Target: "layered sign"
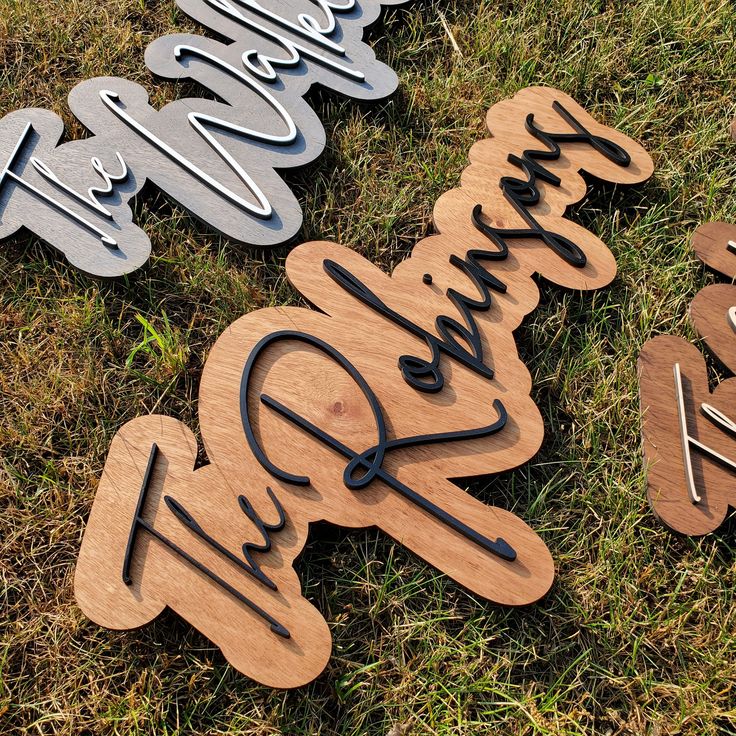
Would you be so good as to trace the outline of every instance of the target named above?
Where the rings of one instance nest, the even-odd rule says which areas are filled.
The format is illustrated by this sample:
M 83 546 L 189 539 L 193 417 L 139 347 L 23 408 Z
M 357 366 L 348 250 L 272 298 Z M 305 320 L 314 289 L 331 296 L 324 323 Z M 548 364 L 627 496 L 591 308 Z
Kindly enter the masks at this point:
M 83 540 L 75 580 L 76 599 L 93 621 L 118 630 L 143 625 L 169 606 L 216 643 L 234 668 L 271 686 L 292 687 L 308 682 L 324 668 L 331 649 L 330 632 L 321 614 L 304 599 L 292 564 L 304 546 L 310 523 L 321 520 L 347 527 L 375 526 L 473 592 L 501 605 L 528 605 L 546 594 L 555 575 L 552 556 L 539 536 L 517 515 L 473 498 L 450 479 L 507 471 L 535 455 L 543 438 L 543 420 L 530 396 L 531 376 L 517 354 L 513 332 L 539 301 L 533 274 L 572 289 L 594 289 L 607 285 L 617 272 L 611 252 L 595 235 L 565 218 L 566 208 L 586 195 L 582 170 L 599 179 L 625 185 L 644 181 L 653 171 L 648 153 L 623 134 L 599 124 L 568 96 L 554 89 L 530 88 L 491 108 L 487 119 L 493 137 L 474 145 L 460 187 L 441 196 L 434 211 L 437 234 L 423 240 L 390 277 L 352 250 L 323 241 L 300 245 L 287 259 L 287 274 L 293 285 L 319 310 L 269 307 L 234 321 L 213 347 L 202 377 L 199 405 L 200 427 L 209 464 L 194 470 L 197 447 L 192 431 L 172 417 L 145 416 L 126 424 L 114 439 Z
M 736 378 L 723 380 L 711 394 L 705 360 L 697 348 L 681 338 L 673 336 L 659 336 L 645 344 L 639 359 L 640 387 L 642 415 L 643 450 L 648 469 L 648 496 L 654 512 L 669 527 L 684 534 L 703 535 L 716 529 L 726 517 L 729 507 L 736 506 Z M 693 300 L 689 313 L 696 330 L 720 363 L 732 374 L 736 369 L 736 287 L 732 283 L 707 285 Z M 736 276 L 736 226 L 720 223 L 707 223 L 696 230 L 692 241 L 695 252 L 701 260 L 733 281 Z
M 282 244 L 297 235 L 303 219 L 300 204 L 278 171 L 308 164 L 322 152 L 325 144 L 325 128 L 303 97 L 314 83 L 359 100 L 379 100 L 395 91 L 398 77 L 361 41 L 364 27 L 376 20 L 382 6 L 403 4 L 407 0 L 278 0 L 176 0 L 182 10 L 226 41 L 187 34 L 160 37 L 147 48 L 146 63 L 155 75 L 181 82 L 197 82 L 213 97 L 178 99 L 157 110 L 149 104 L 147 90 L 132 81 L 113 77 L 91 79 L 78 84 L 68 96 L 71 110 L 94 136 L 57 145 L 64 133 L 61 118 L 46 109 L 24 109 L 0 119 L 0 240 L 24 227 L 63 253 L 71 264 L 92 275 L 111 278 L 133 272 L 148 260 L 151 249 L 149 238 L 133 221 L 130 202 L 149 181 L 211 227 L 233 240 L 260 247 Z

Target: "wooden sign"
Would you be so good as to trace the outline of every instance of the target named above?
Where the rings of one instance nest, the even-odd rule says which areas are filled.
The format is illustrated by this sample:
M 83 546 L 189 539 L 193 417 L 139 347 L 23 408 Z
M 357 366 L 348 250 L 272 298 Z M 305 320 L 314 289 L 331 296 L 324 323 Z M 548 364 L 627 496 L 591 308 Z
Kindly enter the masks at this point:
M 399 5 L 407 0 L 280 0 L 277 11 L 257 0 L 176 0 L 179 8 L 227 42 L 190 34 L 169 35 L 155 40 L 146 51 L 147 66 L 158 76 L 181 82 L 196 82 L 217 99 L 189 98 L 176 100 L 157 110 L 150 106 L 146 89 L 130 81 L 113 77 L 89 79 L 75 87 L 68 98 L 72 111 L 93 134 L 90 138 L 57 145 L 64 132 L 61 118 L 48 110 L 30 109 L 13 112 L 0 120 L 0 240 L 24 227 L 62 252 L 71 264 L 92 275 L 111 278 L 133 272 L 148 260 L 151 248 L 147 234 L 133 223 L 130 202 L 149 181 L 210 226 L 235 241 L 261 247 L 283 244 L 295 236 L 303 223 L 300 205 L 278 171 L 310 163 L 325 147 L 325 130 L 304 96 L 315 83 L 360 100 L 377 100 L 392 93 L 398 84 L 395 73 L 379 61 L 361 40 L 364 27 L 375 21 L 382 6 Z
M 543 439 L 543 423 L 530 395 L 531 377 L 517 353 L 513 332 L 539 301 L 533 273 L 566 287 L 589 290 L 609 284 L 617 271 L 610 251 L 596 236 L 564 217 L 566 208 L 587 193 L 581 172 L 621 185 L 644 181 L 653 171 L 648 153 L 624 135 L 599 124 L 568 96 L 553 89 L 529 88 L 490 109 L 487 122 L 493 137 L 475 144 L 460 187 L 440 197 L 433 215 L 439 234 L 424 239 L 390 277 L 355 252 L 327 241 L 302 244 L 287 258 L 287 277 L 317 310 L 289 307 L 258 310 L 237 320 L 215 343 L 203 373 L 199 403 L 200 427 L 209 464 L 195 469 L 198 445 L 191 430 L 170 416 L 145 416 L 126 424 L 113 441 L 81 547 L 75 582 L 78 603 L 94 621 L 117 630 L 142 626 L 169 606 L 217 644 L 233 667 L 264 684 L 281 687 L 299 686 L 321 673 L 331 652 L 330 630 L 320 613 L 304 599 L 292 564 L 304 546 L 310 523 L 323 520 L 345 527 L 377 527 L 476 594 L 503 605 L 531 604 L 548 592 L 554 573 L 552 557 L 540 537 L 514 513 L 479 502 L 450 480 L 507 470 L 532 458 Z
M 655 513 L 662 522 L 675 531 L 691 535 L 703 535 L 716 529 L 725 519 L 729 506 L 736 507 L 736 377 L 722 381 L 711 393 L 709 385 L 706 364 L 698 349 L 682 338 L 671 336 L 659 336 L 646 343 L 641 352 L 639 363 L 643 448 L 648 470 L 648 498 Z M 692 302 L 690 316 L 696 330 L 720 363 L 732 373 L 736 373 L 736 286 L 729 284 L 714 284 L 703 289 Z M 736 276 L 736 226 L 723 223 L 707 223 L 697 229 L 692 240 L 694 251 L 700 260 L 732 281 Z M 736 128 L 732 127 L 732 133 L 736 139 Z

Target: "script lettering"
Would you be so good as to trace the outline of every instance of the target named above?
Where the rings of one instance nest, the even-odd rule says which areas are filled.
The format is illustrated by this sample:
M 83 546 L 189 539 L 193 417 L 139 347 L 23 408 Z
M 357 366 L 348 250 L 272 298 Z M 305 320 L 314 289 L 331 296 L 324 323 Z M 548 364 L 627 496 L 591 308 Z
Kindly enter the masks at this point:
M 0 180 L 0 238 L 10 237 L 23 226 L 65 254 L 73 265 L 94 276 L 113 277 L 130 273 L 146 262 L 151 250 L 149 238 L 133 223 L 129 202 L 149 180 L 207 224 L 233 240 L 264 248 L 288 242 L 303 223 L 300 205 L 278 171 L 312 162 L 324 148 L 324 128 L 303 97 L 313 83 L 360 99 L 377 100 L 391 94 L 397 86 L 396 74 L 377 60 L 356 33 L 376 19 L 382 5 L 397 5 L 407 0 L 366 0 L 362 3 L 290 0 L 279 13 L 254 0 L 177 0 L 180 7 L 209 29 L 231 40 L 226 44 L 195 35 L 167 36 L 153 41 L 145 56 L 152 72 L 179 81 L 192 78 L 227 104 L 198 98 L 171 102 L 159 111 L 149 107 L 145 90 L 124 79 L 104 78 L 83 81 L 69 95 L 71 110 L 94 135 L 87 139 L 56 145 L 62 131 L 59 119 L 44 110 L 22 110 L 0 119 L 0 160 L 7 161 Z M 33 129 L 47 155 L 35 155 L 30 163 L 38 179 L 19 175 L 15 167 Z M 114 155 L 121 165 L 120 175 L 101 162 Z M 82 206 L 84 213 L 65 203 L 67 198 Z M 25 126 L 18 140 L 17 120 Z
M 587 289 L 610 282 L 616 267 L 605 244 L 564 217 L 568 205 L 585 193 L 581 170 L 622 185 L 645 180 L 652 171 L 651 159 L 632 140 L 597 123 L 567 96 L 555 90 L 531 88 L 492 108 L 488 122 L 495 137 L 474 146 L 461 186 L 441 198 L 434 211 L 439 233 L 422 240 L 389 277 L 351 249 L 327 242 L 304 243 L 288 255 L 286 276 L 314 309 L 287 307 L 254 311 L 235 321 L 214 344 L 203 373 L 199 401 L 200 424 L 209 463 L 192 472 L 197 445 L 188 429 L 169 417 L 144 416 L 124 426 L 113 443 L 85 534 L 76 575 L 77 599 L 94 621 L 121 628 L 153 618 L 162 606 L 172 606 L 219 645 L 233 666 L 264 683 L 290 686 L 307 681 L 321 670 L 329 653 L 329 634 L 303 599 L 293 565 L 304 544 L 311 524 L 320 520 L 347 527 L 375 526 L 479 596 L 502 604 L 521 605 L 540 599 L 552 583 L 554 564 L 545 543 L 517 514 L 479 500 L 451 480 L 511 469 L 531 458 L 541 443 L 544 424 L 530 395 L 532 378 L 518 356 L 513 332 L 539 300 L 534 273 L 566 286 Z M 138 492 L 131 479 L 143 475 L 146 443 L 161 447 L 169 462 L 149 484 L 159 500 L 153 527 L 178 545 L 199 543 L 196 560 L 244 596 L 247 603 L 159 541 L 156 547 L 135 546 L 130 564 L 138 573 L 129 587 L 119 582 L 120 552 Z M 571 261 L 566 250 L 550 247 L 547 232 L 566 239 L 585 255 L 585 263 Z M 289 632 L 289 639 L 260 625 L 264 611 Z M 276 497 L 284 507 L 275 527 L 261 521 L 272 516 Z M 528 173 L 526 183 L 509 180 L 521 160 Z M 545 139 L 549 156 L 539 157 L 531 145 Z M 241 495 L 241 486 L 273 492 Z M 103 544 L 117 552 L 110 561 L 101 554 Z M 232 551 L 248 537 L 242 556 Z M 98 578 L 105 579 L 104 596 L 99 594 Z M 524 226 L 534 216 L 535 228 Z
M 736 471 L 736 424 L 733 419 L 736 408 L 736 379 L 732 377 L 722 380 L 711 393 L 704 360 L 695 346 L 680 338 L 664 335 L 651 340 L 643 347 L 639 360 L 643 447 L 647 468 L 647 492 L 652 509 L 666 525 L 681 533 L 699 535 L 713 531 L 723 522 L 730 507 L 736 506 L 734 475 Z M 736 371 L 736 287 L 730 282 L 708 285 L 697 294 L 690 307 L 690 316 L 696 330 L 720 363 L 732 374 Z M 736 250 L 731 244 L 736 236 L 736 226 L 720 223 L 707 223 L 697 229 L 692 240 L 696 255 L 706 264 L 723 274 L 731 282 L 736 275 Z M 673 377 L 671 390 L 662 382 L 667 372 Z

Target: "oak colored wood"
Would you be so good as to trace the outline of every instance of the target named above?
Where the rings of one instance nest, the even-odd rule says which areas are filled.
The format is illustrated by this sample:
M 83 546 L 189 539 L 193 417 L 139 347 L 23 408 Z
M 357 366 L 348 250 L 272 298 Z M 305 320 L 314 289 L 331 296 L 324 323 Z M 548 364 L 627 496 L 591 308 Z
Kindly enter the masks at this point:
M 258 681 L 277 687 L 295 687 L 318 675 L 330 654 L 330 634 L 320 614 L 302 597 L 292 563 L 302 549 L 311 523 L 320 520 L 351 528 L 375 526 L 479 596 L 504 605 L 526 605 L 543 597 L 553 581 L 554 564 L 542 539 L 515 513 L 475 498 L 452 480 L 508 470 L 532 458 L 543 440 L 543 421 L 530 395 L 532 378 L 518 355 L 513 332 L 540 299 L 534 273 L 562 285 L 582 289 L 602 287 L 615 276 L 615 261 L 601 240 L 563 217 L 567 207 L 587 192 L 580 170 L 622 185 L 645 180 L 653 167 L 646 151 L 625 136 L 596 122 L 566 94 L 546 88 L 530 88 L 493 107 L 487 120 L 493 137 L 474 146 L 460 187 L 441 197 L 434 211 L 439 234 L 423 239 L 390 277 L 353 250 L 328 242 L 304 243 L 290 254 L 286 267 L 289 280 L 316 309 L 277 307 L 254 311 L 235 321 L 214 344 L 202 376 L 199 400 L 200 427 L 208 464 L 193 471 L 197 446 L 190 430 L 172 418 L 151 415 L 125 425 L 113 442 L 86 529 L 75 578 L 76 596 L 84 612 L 101 625 L 121 629 L 144 625 L 168 605 L 218 645 L 234 667 Z M 586 266 L 573 266 L 542 242 L 541 235 L 507 238 L 508 257 L 488 260 L 499 248 L 471 222 L 474 209 L 481 203 L 486 227 L 525 230 L 523 216 L 500 195 L 503 176 L 524 177 L 507 156 L 545 148 L 539 138 L 524 130 L 529 113 L 546 133 L 569 134 L 573 128 L 552 106 L 559 101 L 589 133 L 617 143 L 631 155 L 629 166 L 614 165 L 590 145 L 563 142 L 559 160 L 543 162 L 560 179 L 558 187 L 539 180 L 539 201 L 525 209 L 550 233 L 566 234 L 585 250 Z M 273 591 L 203 540 L 195 529 L 203 529 L 240 560 L 243 542 L 263 543 L 261 520 L 274 525 L 278 517 L 269 488 L 285 509 L 285 528 L 269 533 L 270 551 L 251 555 L 278 588 Z M 215 581 L 144 529 L 133 547 L 129 584 L 123 580 L 125 549 L 154 443 L 159 449 L 141 518 L 220 577 Z M 436 348 L 443 387 L 432 392 L 412 384 L 400 367 L 429 361 Z M 263 616 L 233 596 L 221 582 L 233 587 L 289 631 L 289 639 L 275 633 Z M 499 425 L 505 412 L 506 424 L 492 435 L 468 432 Z M 245 514 L 241 494 L 246 496 L 257 516 Z M 189 514 L 176 516 L 167 496 Z M 498 554 L 509 546 L 516 557 Z
M 702 412 L 702 403 L 712 405 L 732 419 L 736 419 L 736 378 L 723 381 L 711 394 L 705 362 L 698 349 L 683 339 L 675 336 L 659 336 L 646 343 L 639 358 L 640 394 L 643 418 L 643 449 L 648 472 L 648 496 L 654 512 L 662 522 L 675 531 L 690 535 L 702 535 L 713 531 L 724 521 L 729 505 L 736 505 L 736 490 L 733 473 L 706 454 L 693 449 L 691 457 L 694 481 L 701 498 L 700 503 L 693 503 L 686 489 L 685 466 L 680 433 L 673 373 L 674 364 L 679 364 L 682 375 L 684 405 L 686 409 L 688 434 L 727 457 L 736 460 L 734 436 L 714 424 Z
M 395 92 L 398 82 L 395 72 L 378 60 L 362 39 L 364 28 L 376 20 L 383 6 L 403 4 L 407 0 L 348 0 L 341 2 L 290 0 L 262 4 L 256 0 L 176 0 L 181 9 L 225 42 L 187 33 L 157 38 L 146 50 L 146 65 L 159 77 L 202 86 L 213 99 L 196 97 L 174 100 L 158 110 L 150 105 L 146 89 L 131 81 L 115 77 L 94 78 L 78 84 L 69 95 L 69 107 L 93 136 L 58 145 L 64 131 L 61 118 L 46 109 L 17 110 L 0 119 L 0 241 L 24 227 L 63 253 L 72 265 L 93 276 L 115 277 L 131 273 L 148 261 L 151 245 L 147 234 L 134 223 L 130 203 L 149 181 L 207 225 L 232 240 L 261 248 L 279 245 L 294 239 L 302 224 L 301 206 L 279 171 L 311 163 L 325 148 L 325 131 L 319 118 L 304 98 L 314 84 L 360 100 L 379 100 Z

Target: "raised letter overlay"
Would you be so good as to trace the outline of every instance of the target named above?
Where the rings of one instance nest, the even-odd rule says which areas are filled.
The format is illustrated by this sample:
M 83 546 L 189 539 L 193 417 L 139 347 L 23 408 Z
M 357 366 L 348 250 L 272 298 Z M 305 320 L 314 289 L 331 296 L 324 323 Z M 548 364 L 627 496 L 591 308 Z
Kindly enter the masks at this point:
M 563 217 L 568 206 L 584 196 L 587 187 L 579 171 L 620 185 L 641 182 L 653 172 L 646 151 L 625 136 L 596 122 L 567 95 L 552 89 L 530 88 L 491 108 L 487 121 L 494 137 L 474 145 L 461 187 L 441 196 L 434 211 L 438 234 L 424 239 L 390 277 L 352 250 L 323 241 L 301 245 L 288 256 L 287 273 L 293 285 L 318 309 L 270 308 L 245 315 L 230 326 L 213 347 L 202 377 L 199 405 L 201 431 L 209 464 L 193 470 L 197 449 L 192 431 L 172 417 L 145 416 L 128 423 L 114 439 L 84 537 L 75 582 L 78 601 L 89 617 L 105 626 L 123 629 L 145 624 L 168 605 L 215 642 L 235 668 L 260 682 L 284 688 L 304 684 L 321 672 L 331 652 L 330 634 L 321 614 L 303 598 L 292 564 L 303 548 L 310 523 L 320 520 L 351 528 L 375 526 L 479 596 L 504 605 L 528 605 L 546 594 L 555 575 L 551 555 L 538 535 L 514 513 L 478 501 L 450 480 L 508 470 L 530 459 L 541 445 L 544 424 L 530 396 L 531 376 L 518 357 L 513 332 L 539 302 L 534 273 L 569 288 L 592 289 L 607 285 L 615 275 L 615 262 L 606 246 L 593 234 Z
M 147 261 L 152 247 L 146 234 L 133 223 L 130 203 L 148 180 L 212 228 L 236 241 L 264 248 L 292 240 L 302 225 L 301 206 L 278 171 L 311 163 L 325 148 L 325 130 L 304 97 L 314 83 L 359 100 L 380 100 L 395 91 L 398 77 L 361 41 L 364 28 L 376 20 L 382 6 L 402 4 L 408 0 L 280 0 L 276 3 L 253 0 L 177 0 L 178 7 L 227 42 L 190 34 L 159 37 L 146 51 L 146 64 L 156 75 L 180 82 L 196 82 L 217 99 L 187 98 L 170 102 L 158 111 L 148 104 L 148 93 L 139 85 L 121 78 L 96 78 L 79 83 L 68 96 L 72 111 L 94 136 L 57 145 L 64 132 L 61 119 L 52 112 L 39 109 L 18 110 L 0 119 L 0 241 L 24 227 L 63 253 L 71 264 L 92 275 L 111 278 L 133 272 Z

